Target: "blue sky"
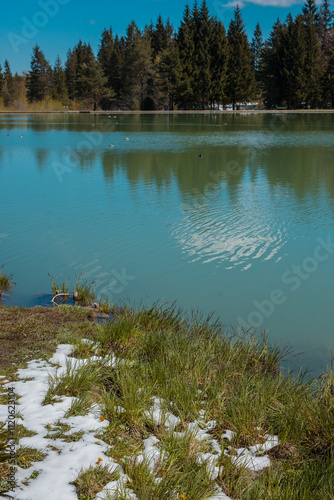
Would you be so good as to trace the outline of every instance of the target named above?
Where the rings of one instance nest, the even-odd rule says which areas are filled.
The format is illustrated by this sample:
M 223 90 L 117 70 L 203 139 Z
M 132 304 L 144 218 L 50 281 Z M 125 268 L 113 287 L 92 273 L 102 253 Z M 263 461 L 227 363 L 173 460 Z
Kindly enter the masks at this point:
M 0 21 L 0 62 L 3 67 L 4 59 L 8 58 L 13 72 L 29 71 L 32 49 L 36 43 L 40 46 L 49 62 L 53 65 L 58 53 L 64 63 L 67 51 L 81 39 L 92 44 L 93 50 L 97 52 L 101 34 L 104 28 L 111 26 L 114 32 L 123 35 L 129 22 L 133 19 L 141 29 L 151 21 L 155 22 L 160 12 L 165 20 L 169 17 L 174 26 L 178 27 L 181 19 L 186 1 L 178 0 L 143 0 L 139 2 L 135 0 L 122 1 L 106 0 L 18 0 L 14 1 L 7 0 L 5 9 Z M 265 36 L 269 34 L 272 26 L 278 17 L 283 21 L 290 11 L 294 16 L 301 11 L 303 0 L 243 0 L 239 2 L 249 37 L 251 38 L 257 21 L 259 21 Z M 207 0 L 210 12 L 220 18 L 227 29 L 233 13 L 235 0 Z

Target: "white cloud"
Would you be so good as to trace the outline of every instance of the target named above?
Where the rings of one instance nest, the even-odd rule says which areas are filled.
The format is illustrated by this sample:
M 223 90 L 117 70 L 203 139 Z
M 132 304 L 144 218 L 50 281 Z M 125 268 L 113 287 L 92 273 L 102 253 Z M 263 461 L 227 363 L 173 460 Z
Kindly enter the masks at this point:
M 241 8 L 243 8 L 245 5 L 246 4 L 242 1 L 237 0 L 233 0 L 223 6 L 225 7 L 229 7 L 236 8 L 234 7 L 239 6 Z

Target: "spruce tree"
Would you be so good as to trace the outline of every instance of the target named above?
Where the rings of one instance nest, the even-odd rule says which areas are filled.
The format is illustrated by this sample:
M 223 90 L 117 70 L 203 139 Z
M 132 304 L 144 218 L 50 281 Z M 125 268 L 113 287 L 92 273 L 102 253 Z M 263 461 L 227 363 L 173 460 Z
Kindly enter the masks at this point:
M 213 29 L 211 35 L 210 50 L 211 54 L 210 61 L 210 73 L 211 77 L 210 98 L 211 103 L 217 103 L 219 107 L 220 102 L 225 106 L 227 99 L 226 93 L 227 85 L 227 75 L 228 49 L 227 40 L 225 27 L 220 20 L 214 18 L 213 25 Z
M 107 77 L 105 77 L 100 63 L 95 58 L 92 52 L 88 51 L 84 58 L 85 62 L 82 63 L 78 72 L 77 87 L 80 91 L 80 95 L 77 94 L 78 99 L 88 107 L 93 109 L 95 111 L 103 100 L 109 102 L 114 96 L 112 90 L 107 88 Z
M 263 51 L 262 79 L 264 86 L 265 105 L 270 109 L 275 106 L 282 105 L 285 97 L 285 92 L 282 75 L 284 38 L 285 27 L 278 18 L 278 20 L 274 25 L 267 41 L 265 44 Z
M 317 7 L 314 0 L 306 0 L 302 11 L 303 15 L 304 28 L 305 32 L 305 49 L 306 53 L 305 64 L 304 77 L 306 81 L 306 104 L 313 108 L 317 106 L 321 100 L 321 80 L 322 76 L 320 56 L 319 43 L 317 32 L 317 27 L 319 24 L 319 17 Z
M 174 104 L 175 94 L 177 94 L 181 79 L 181 67 L 177 43 L 173 40 L 165 50 L 160 53 L 160 57 L 157 66 L 157 71 L 158 85 L 163 97 L 163 104 L 166 105 L 168 109 L 173 110 L 174 108 Z
M 58 54 L 53 70 L 53 82 L 52 97 L 56 100 L 63 102 L 67 100 L 68 95 L 67 94 L 66 80 L 65 73 L 59 56 Z
M 31 61 L 31 68 L 28 74 L 27 83 L 27 94 L 29 102 L 37 101 L 41 101 L 47 98 L 50 94 L 52 90 L 52 71 L 50 65 L 46 59 L 43 53 L 38 45 L 36 45 L 33 50 L 33 53 Z
M 177 36 L 177 41 L 181 67 L 181 78 L 179 87 L 177 91 L 176 100 L 179 106 L 183 106 L 187 110 L 194 99 L 194 93 L 193 89 L 196 76 L 195 71 L 195 65 L 194 60 L 195 56 L 195 46 L 193 34 L 194 28 L 194 24 L 188 3 L 184 11 L 183 18 L 180 25 Z
M 240 8 L 237 6 L 234 12 L 234 17 L 230 23 L 228 33 L 229 61 L 228 59 L 228 96 L 232 103 L 234 109 L 237 102 L 244 102 L 253 98 L 255 91 L 255 74 L 252 65 L 252 57 L 250 48 L 241 14 Z
M 113 69 L 112 63 L 113 55 L 115 49 L 114 45 L 114 41 L 112 32 L 112 28 L 110 26 L 109 30 L 105 29 L 102 34 L 98 54 L 98 60 L 100 64 L 103 71 L 105 77 L 107 77 L 108 85 L 111 86 L 111 84 Z
M 152 33 L 152 43 L 151 41 L 153 61 L 156 57 L 161 51 L 166 49 L 170 41 L 168 38 L 168 34 L 165 28 L 165 26 L 162 18 L 160 14 Z
M 25 83 L 26 78 L 25 74 L 19 76 L 16 72 L 13 78 L 13 87 L 12 104 L 15 109 L 25 111 L 26 109 L 26 81 Z
M 306 53 L 305 50 L 305 35 L 303 27 L 303 19 L 301 15 L 297 16 L 295 22 L 290 14 L 285 25 L 282 35 L 282 64 L 281 71 L 282 97 L 289 108 L 297 108 L 306 99 L 305 64 Z
M 153 69 L 151 47 L 150 39 L 148 33 L 143 36 L 133 20 L 128 26 L 125 39 L 125 47 L 123 71 L 123 85 L 122 100 L 123 104 L 131 109 L 136 108 L 144 109 L 146 106 L 145 102 L 149 96 L 149 88 L 151 81 Z
M 334 106 L 334 48 L 332 48 L 328 61 L 327 67 L 326 69 L 325 92 L 325 104 L 329 103 L 330 106 L 333 110 Z
M 4 97 L 3 96 L 4 77 L 2 71 L 2 67 L 0 64 L 0 98 Z
M 115 93 L 116 102 L 120 102 L 123 91 L 123 73 L 124 69 L 125 49 L 125 42 L 124 38 L 119 39 L 117 33 L 114 40 L 114 49 L 111 56 L 110 62 L 110 66 L 112 69 L 111 73 L 109 76 L 109 82 L 111 87 Z
M 13 103 L 14 99 L 14 81 L 13 77 L 8 60 L 6 59 L 4 63 L 3 84 L 3 92 L 4 104 L 5 106 L 9 106 Z
M 197 41 L 195 50 L 196 54 L 197 74 L 197 85 L 200 102 L 202 109 L 205 108 L 210 98 L 212 81 L 211 80 L 211 62 L 212 52 L 211 47 L 214 24 L 212 17 L 210 17 L 208 8 L 205 0 L 203 0 L 200 9 L 198 19 L 198 26 Z
M 262 70 L 263 54 L 264 46 L 262 32 L 261 28 L 258 22 L 254 31 L 254 35 L 250 46 L 252 54 L 252 61 L 255 73 L 256 85 L 256 97 L 261 99 L 263 90 L 262 77 Z
M 84 43 L 80 40 L 78 44 L 75 48 L 76 58 L 76 66 L 75 70 L 76 86 L 75 95 L 76 99 L 80 100 L 85 99 L 86 93 L 86 81 L 88 76 L 89 68 L 91 67 L 93 72 L 95 69 L 95 57 L 90 43 Z
M 70 100 L 74 100 L 76 96 L 76 79 L 77 57 L 75 49 L 72 50 L 70 49 L 67 54 L 67 59 L 65 65 L 65 76 L 68 95 Z
M 321 56 L 322 76 L 322 80 L 321 84 L 322 88 L 322 105 L 327 108 L 329 104 L 332 108 L 332 96 L 332 55 L 334 48 L 334 40 L 333 13 L 330 8 L 330 4 L 329 0 L 323 0 L 320 9 L 318 34 L 321 42 Z

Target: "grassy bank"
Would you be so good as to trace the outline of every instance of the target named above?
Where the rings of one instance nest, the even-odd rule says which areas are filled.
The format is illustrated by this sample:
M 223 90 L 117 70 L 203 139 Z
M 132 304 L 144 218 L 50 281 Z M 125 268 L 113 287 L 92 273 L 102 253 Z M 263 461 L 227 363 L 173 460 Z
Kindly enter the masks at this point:
M 48 440 L 57 433 L 57 439 L 80 439 L 80 433 L 68 434 L 65 419 L 87 414 L 95 408 L 106 425 L 95 434 L 106 446 L 105 454 L 120 466 L 111 472 L 103 458 L 80 472 L 73 483 L 79 499 L 92 499 L 108 483 L 120 484 L 120 477 L 128 476 L 127 488 L 121 487 L 111 498 L 126 500 L 131 489 L 139 500 L 170 499 L 203 500 L 216 497 L 218 489 L 233 499 L 332 499 L 334 495 L 333 435 L 334 417 L 334 376 L 329 372 L 319 379 L 305 382 L 301 376 L 281 374 L 280 363 L 284 352 L 269 346 L 265 337 L 256 338 L 248 334 L 239 339 L 224 333 L 218 323 L 212 324 L 209 319 L 194 317 L 188 320 L 174 308 L 157 307 L 138 309 L 125 307 L 114 310 L 114 320 L 99 326 L 92 322 L 89 312 L 65 306 L 50 309 L 37 308 L 27 309 L 0 307 L 1 367 L 8 380 L 16 380 L 16 370 L 35 357 L 49 358 L 59 342 L 73 344 L 71 358 L 77 359 L 76 364 L 68 363 L 65 370 L 49 377 L 48 389 L 44 395 L 43 406 L 56 405 L 60 397 L 72 397 L 71 404 L 62 422 L 52 424 Z

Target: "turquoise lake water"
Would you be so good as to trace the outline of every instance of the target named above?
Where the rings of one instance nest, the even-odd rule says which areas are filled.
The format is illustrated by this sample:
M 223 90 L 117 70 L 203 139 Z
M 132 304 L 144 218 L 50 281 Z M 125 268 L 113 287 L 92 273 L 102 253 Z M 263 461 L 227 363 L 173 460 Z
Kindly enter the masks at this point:
M 73 285 L 80 272 L 85 280 L 95 280 L 97 295 L 108 296 L 111 303 L 127 298 L 132 303 L 151 303 L 156 300 L 175 301 L 186 310 L 197 309 L 206 315 L 213 311 L 229 331 L 245 326 L 269 331 L 270 341 L 291 345 L 296 352 L 304 351 L 297 359 L 304 367 L 319 370 L 322 364 L 329 364 L 334 338 L 334 114 L 275 115 L 231 114 L 193 115 L 112 115 L 0 115 L 0 194 L 1 206 L 0 241 L 0 265 L 5 263 L 7 272 L 13 273 L 17 285 L 10 297 L 5 297 L 4 304 L 26 306 L 49 302 L 50 282 L 48 273 Z

